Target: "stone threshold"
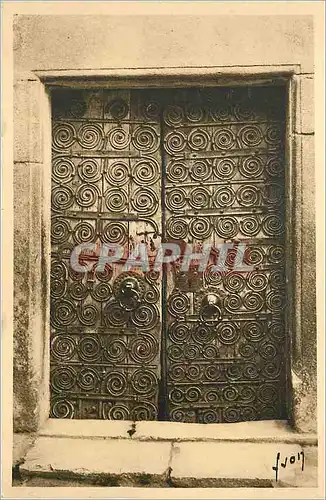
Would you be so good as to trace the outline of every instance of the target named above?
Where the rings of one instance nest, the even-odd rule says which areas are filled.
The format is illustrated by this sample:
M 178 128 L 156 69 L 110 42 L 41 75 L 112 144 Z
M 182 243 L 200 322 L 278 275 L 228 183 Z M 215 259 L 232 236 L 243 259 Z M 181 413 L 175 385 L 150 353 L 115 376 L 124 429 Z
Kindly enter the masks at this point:
M 201 424 L 154 421 L 143 421 L 137 422 L 127 421 L 48 419 L 42 429 L 38 432 L 38 436 L 76 438 L 84 437 L 96 439 L 130 439 L 142 441 L 172 441 L 176 442 L 189 441 L 230 441 L 253 442 L 272 442 L 295 443 L 313 446 L 317 444 L 317 436 L 313 434 L 304 434 L 295 432 L 286 420 L 280 420 L 254 421 L 223 424 Z
M 40 480 L 50 486 L 56 481 L 77 483 L 81 485 L 114 486 L 173 487 L 282 487 L 282 485 L 315 487 L 317 478 L 317 439 L 315 435 L 295 433 L 285 421 L 265 421 L 228 424 L 190 424 L 166 422 L 141 422 L 85 420 L 65 420 L 49 419 L 40 431 L 19 466 L 19 473 L 24 485 L 37 485 Z M 281 453 L 281 461 L 292 456 L 299 457 L 302 450 L 305 454 L 305 470 L 301 470 L 299 459 L 291 466 L 279 470 L 279 482 L 275 484 L 275 471 L 271 468 L 275 465 L 277 453 Z

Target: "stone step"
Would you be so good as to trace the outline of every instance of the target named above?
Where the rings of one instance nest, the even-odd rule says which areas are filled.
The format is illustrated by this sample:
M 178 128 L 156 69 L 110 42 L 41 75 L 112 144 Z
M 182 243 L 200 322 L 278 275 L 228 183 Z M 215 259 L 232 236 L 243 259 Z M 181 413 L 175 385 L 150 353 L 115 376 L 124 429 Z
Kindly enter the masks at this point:
M 305 469 L 301 472 L 301 464 L 297 459 L 301 451 L 305 451 L 305 445 L 294 443 L 275 442 L 219 441 L 148 441 L 131 438 L 82 437 L 78 436 L 71 437 L 39 435 L 25 457 L 24 463 L 20 465 L 20 472 L 23 483 L 62 480 L 102 486 L 189 487 L 304 487 L 305 480 L 309 487 L 316 483 L 317 473 L 316 457 L 318 448 L 308 445 Z M 288 464 L 286 468 L 279 467 L 279 480 L 275 484 L 275 472 L 272 468 L 275 464 L 278 452 L 282 463 L 288 456 Z M 290 464 L 289 460 L 291 456 L 296 457 L 295 463 Z

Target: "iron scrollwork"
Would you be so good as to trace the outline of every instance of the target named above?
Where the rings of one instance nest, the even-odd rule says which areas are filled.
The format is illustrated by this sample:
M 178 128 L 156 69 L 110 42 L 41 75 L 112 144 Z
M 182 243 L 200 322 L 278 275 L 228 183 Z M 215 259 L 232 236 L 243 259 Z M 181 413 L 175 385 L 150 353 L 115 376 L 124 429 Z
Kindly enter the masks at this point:
M 286 344 L 285 321 L 284 165 L 285 95 L 281 87 L 237 88 L 111 91 L 54 90 L 53 94 L 52 171 L 51 362 L 51 415 L 56 418 L 78 418 L 156 420 L 159 414 L 159 383 L 167 384 L 166 418 L 175 421 L 207 423 L 276 418 L 284 418 L 285 383 L 284 352 Z M 178 262 L 166 275 L 163 287 L 160 274 L 152 268 L 147 272 L 122 270 L 124 262 L 99 269 L 92 255 L 84 255 L 85 262 L 92 264 L 86 274 L 70 268 L 69 259 L 74 247 L 82 243 L 118 243 L 131 252 L 138 242 L 146 244 L 153 254 L 162 234 L 164 240 L 191 243 L 197 248 L 206 243 L 246 244 L 242 261 L 253 269 L 245 273 L 235 271 L 236 250 L 230 249 L 221 268 L 217 265 L 219 250 L 212 254 L 205 270 L 192 269 L 184 273 Z M 160 366 L 161 348 L 166 361 L 167 373 Z M 162 326 L 161 299 L 166 307 Z
M 98 269 L 98 257 L 85 253 L 81 257 L 89 270 L 85 273 L 77 272 L 69 265 L 70 254 L 76 245 L 87 243 L 101 244 L 116 243 L 128 250 L 141 241 L 150 246 L 159 237 L 160 205 L 160 128 L 154 117 L 154 108 L 148 105 L 148 99 L 141 92 L 91 91 L 58 90 L 53 92 L 52 221 L 51 233 L 52 251 L 51 282 L 51 416 L 57 418 L 72 418 L 154 420 L 158 417 L 159 356 L 161 338 L 160 281 L 154 272 L 123 271 L 124 260 Z
M 217 245 L 227 242 L 235 245 L 246 244 L 242 262 L 251 267 L 251 272 L 240 272 L 235 268 L 236 250 L 230 249 L 223 265 L 217 266 L 219 251 L 212 255 L 204 272 L 200 273 L 192 268 L 187 274 L 175 266 L 173 275 L 168 280 L 167 355 L 168 411 L 170 419 L 175 421 L 208 423 L 275 418 L 284 418 L 285 376 L 282 352 L 285 348 L 284 309 L 285 305 L 284 280 L 284 96 L 282 89 L 253 88 L 222 89 L 174 90 L 166 97 L 163 134 L 166 169 L 165 188 L 166 236 L 172 241 L 183 240 L 197 247 L 205 243 Z

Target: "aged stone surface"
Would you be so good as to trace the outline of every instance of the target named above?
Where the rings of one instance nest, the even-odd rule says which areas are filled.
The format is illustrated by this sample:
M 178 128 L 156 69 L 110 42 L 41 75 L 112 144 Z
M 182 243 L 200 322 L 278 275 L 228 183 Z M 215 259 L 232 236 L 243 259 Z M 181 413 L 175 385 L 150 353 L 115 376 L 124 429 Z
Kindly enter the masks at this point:
M 296 468 L 293 472 L 293 475 L 290 477 L 284 477 L 282 476 L 278 482 L 273 481 L 273 487 L 284 488 L 317 488 L 318 484 L 318 448 L 316 447 L 305 446 L 303 449 L 305 454 L 305 466 L 303 472 L 300 468 Z
M 56 439 L 40 436 L 34 446 L 27 454 L 24 463 L 21 468 L 22 473 L 34 472 L 38 473 L 57 472 L 66 472 L 83 475 L 92 474 L 141 474 L 160 475 L 166 472 L 168 466 L 171 444 L 162 442 L 141 442 L 121 440 L 111 440 L 103 439 L 97 440 L 84 438 L 62 438 Z
M 313 71 L 314 63 L 313 47 L 311 40 L 313 27 L 312 19 L 307 16 L 246 16 L 246 22 L 239 16 L 158 16 L 77 16 L 18 16 L 16 23 L 16 68 L 22 70 L 36 69 L 109 68 L 117 67 L 134 68 L 173 66 L 225 66 L 281 64 L 301 63 L 302 69 L 305 73 Z M 64 45 L 65 50 L 56 49 L 55 41 Z M 192 33 L 196 33 L 195 40 Z M 194 40 L 193 44 L 188 42 Z
M 248 23 L 228 18 L 217 24 L 214 18 L 165 17 L 164 21 L 158 18 L 115 18 L 112 26 L 108 18 L 73 16 L 19 16 L 16 22 L 15 73 L 32 75 L 34 69 L 81 69 L 85 68 L 173 66 L 288 64 L 300 63 L 302 72 L 313 73 L 312 24 L 310 18 L 296 17 L 295 21 L 267 16 L 264 22 L 248 17 Z M 34 81 L 19 81 L 15 87 L 15 156 L 14 178 L 15 200 L 15 248 L 14 405 L 14 425 L 16 430 L 30 432 L 37 430 L 47 409 L 41 411 L 42 399 L 47 406 L 46 389 L 47 385 L 46 368 L 48 350 L 42 301 L 45 296 L 40 274 L 44 266 L 44 249 L 49 227 L 47 218 L 49 211 L 43 200 L 41 177 L 44 145 L 38 99 L 44 88 L 33 76 Z M 61 466 L 84 475 L 84 468 L 94 472 L 93 482 L 103 485 L 101 473 L 108 472 L 103 484 L 115 486 L 119 475 L 118 484 L 149 485 L 154 478 L 161 484 L 178 485 L 208 483 L 207 474 L 216 474 L 216 463 L 229 468 L 229 485 L 238 485 L 230 472 L 246 474 L 254 469 L 241 450 L 239 458 L 239 443 L 233 443 L 235 461 L 225 461 L 224 457 L 232 457 L 230 448 L 223 454 L 220 442 L 213 460 L 208 460 L 214 443 L 178 443 L 173 446 L 173 472 L 168 473 L 171 462 L 171 442 L 142 443 L 126 440 L 103 441 L 78 438 L 77 422 L 69 421 L 61 435 L 75 434 L 76 439 L 43 437 L 29 453 L 22 470 L 30 484 L 48 486 L 59 479 L 31 478 L 28 474 L 61 472 Z M 315 286 L 314 193 L 314 142 L 312 136 L 296 136 L 297 158 L 295 184 L 297 211 L 294 215 L 298 258 L 297 277 L 301 276 L 296 288 L 296 324 L 299 329 L 300 345 L 293 373 L 294 422 L 297 430 L 303 432 L 316 432 L 316 353 Z M 298 104 L 294 132 L 308 134 L 313 133 L 313 80 L 308 76 L 297 76 L 301 89 L 301 100 Z M 287 477 L 276 486 L 313 486 L 316 474 L 316 447 L 307 450 L 307 477 L 313 478 L 302 485 L 302 475 L 296 474 L 295 483 Z M 270 448 L 257 452 L 256 458 L 263 457 L 256 465 L 261 478 L 267 474 L 266 456 L 275 459 L 275 444 L 263 443 Z M 128 423 L 111 422 L 104 422 L 107 426 L 107 436 L 123 437 L 130 428 Z M 151 423 L 136 423 L 136 435 L 142 440 L 148 433 L 155 440 L 158 436 Z M 166 432 L 167 441 L 184 434 L 180 429 L 170 427 Z M 207 425 L 203 433 L 208 437 L 216 431 Z M 195 44 L 189 44 L 189 34 L 197 33 Z M 99 461 L 100 452 L 108 454 L 106 461 Z M 25 444 L 19 448 L 18 457 L 25 454 Z M 267 488 L 272 479 L 260 479 Z M 284 445 L 289 452 L 293 452 L 293 445 Z M 76 454 L 76 469 L 70 467 Z M 226 480 L 220 474 L 219 484 Z M 71 446 L 62 448 L 64 441 Z M 76 478 L 72 485 L 81 484 Z M 59 50 L 63 42 L 66 50 Z M 92 423 L 87 430 L 92 434 Z M 51 434 L 54 430 L 42 430 Z
M 173 442 L 188 441 L 194 441 L 203 442 L 208 441 L 265 442 L 273 442 L 294 443 L 304 445 L 317 445 L 317 439 L 316 434 L 297 434 L 286 421 L 256 421 L 227 424 L 212 424 L 208 425 L 153 421 L 139 421 L 141 422 L 91 420 L 87 420 L 87 435 L 85 435 L 85 421 L 68 419 L 49 419 L 43 427 L 39 430 L 38 435 L 52 437 L 80 437 L 95 438 L 131 439 L 141 441 L 169 441 Z
M 314 198 L 315 188 L 314 157 L 314 136 L 302 136 L 302 254 L 302 290 L 310 293 L 302 293 L 301 313 L 302 317 L 301 330 L 301 366 L 298 375 L 301 380 L 301 385 L 294 388 L 295 407 L 294 407 L 296 428 L 302 432 L 316 432 L 317 365 L 316 320 L 316 308 L 315 304 L 316 298 L 315 282 L 316 278 L 315 236 L 315 202 Z
M 292 282 L 289 283 L 292 288 L 292 303 L 294 311 L 294 315 L 291 322 L 293 335 L 291 342 L 292 365 L 296 365 L 297 361 L 301 359 L 301 312 L 302 290 L 301 266 L 302 252 L 302 233 L 301 229 L 302 209 L 302 135 L 294 135 L 291 146 L 293 150 L 292 156 L 293 160 L 292 170 L 293 174 L 293 211 L 292 224 L 293 246 L 293 266 L 291 274 Z
M 14 198 L 15 202 L 14 243 L 14 428 L 16 432 L 33 432 L 38 428 L 40 415 L 39 410 L 42 403 L 40 396 L 44 365 L 46 357 L 43 352 L 44 346 L 44 327 L 42 313 L 42 284 L 41 280 L 42 264 L 42 220 L 41 216 L 42 206 L 41 182 L 42 165 L 37 163 L 15 163 L 14 170 Z
M 306 77 L 301 77 L 301 133 L 306 134 L 310 134 L 314 133 L 315 128 L 314 119 L 314 108 L 315 104 L 314 97 L 314 79 L 311 75 Z
M 36 435 L 29 433 L 20 433 L 22 434 L 15 433 L 13 437 L 13 449 L 12 464 L 13 466 L 18 465 L 22 463 L 29 449 L 35 441 Z
M 272 468 L 275 463 L 277 453 L 280 452 L 282 457 L 290 456 L 296 454 L 301 451 L 301 447 L 295 444 L 271 443 L 258 444 L 254 443 L 238 443 L 225 442 L 221 443 L 178 443 L 173 446 L 171 466 L 172 470 L 172 478 L 192 477 L 199 478 L 211 478 L 268 479 L 272 480 L 276 475 Z M 291 475 L 290 469 L 283 469 L 282 476 L 286 477 Z
M 293 325 L 291 381 L 292 399 L 292 422 L 297 432 L 316 432 L 317 382 L 317 370 L 316 357 L 317 353 L 316 330 L 316 308 L 315 304 L 316 296 L 315 285 L 316 281 L 315 268 L 316 263 L 315 248 L 315 177 L 314 154 L 314 135 L 296 134 L 293 142 L 294 150 L 294 205 L 293 228 L 295 265 L 292 274 L 294 279 L 293 286 L 294 313 Z
M 42 128 L 40 102 L 42 86 L 39 81 L 28 81 L 16 82 L 14 86 L 14 158 L 16 162 L 41 162 L 43 158 L 42 143 Z
M 60 438 L 39 436 L 20 467 L 20 483 L 16 481 L 17 485 L 49 486 L 54 485 L 80 486 L 90 484 L 100 486 L 182 487 L 317 487 L 317 446 L 301 446 L 295 443 L 286 444 L 280 439 L 275 443 L 243 442 L 202 442 L 148 441 L 119 439 L 91 438 L 76 437 L 70 438 Z M 283 464 L 287 460 L 287 466 L 283 469 L 279 464 L 278 482 L 275 481 L 275 472 L 272 468 L 275 464 L 278 451 Z M 291 456 L 296 456 L 303 450 L 305 454 L 305 466 L 303 472 L 299 460 L 291 465 L 289 461 Z
M 200 442 L 209 441 L 233 441 L 242 442 L 246 441 L 255 442 L 268 442 L 299 443 L 299 442 L 316 444 L 316 436 L 309 434 L 301 436 L 293 431 L 287 422 L 283 421 L 253 421 L 249 422 L 242 422 L 230 424 L 212 424 L 208 425 L 179 423 L 173 422 L 137 422 L 134 438 L 140 440 L 169 440 L 174 442 L 183 441 L 196 441 Z
M 124 421 L 114 420 L 109 422 L 106 420 L 87 420 L 87 437 L 120 438 L 130 438 L 130 433 L 135 425 L 132 421 Z M 59 419 L 49 419 L 43 427 L 39 430 L 39 435 L 44 436 L 78 437 L 85 435 L 85 420 Z
M 298 134 L 313 134 L 315 129 L 314 118 L 314 109 L 315 105 L 314 96 L 314 77 L 313 73 L 308 75 L 296 75 L 293 79 L 294 92 L 292 97 L 294 101 L 294 105 L 293 109 L 294 113 L 293 119 L 294 123 L 294 132 Z

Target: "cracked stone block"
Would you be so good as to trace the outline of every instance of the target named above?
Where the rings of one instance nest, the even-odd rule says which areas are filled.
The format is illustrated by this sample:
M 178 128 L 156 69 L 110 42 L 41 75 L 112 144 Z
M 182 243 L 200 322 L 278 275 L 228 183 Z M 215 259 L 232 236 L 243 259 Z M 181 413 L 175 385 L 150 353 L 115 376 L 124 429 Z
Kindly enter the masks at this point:
M 33 447 L 29 451 L 21 468 L 22 475 L 51 473 L 63 473 L 68 471 L 74 475 L 84 476 L 98 474 L 135 474 L 166 475 L 170 454 L 171 444 L 163 442 L 142 442 L 122 439 L 54 438 L 44 436 L 37 439 Z
M 287 457 L 296 456 L 302 451 L 302 447 L 296 444 L 272 443 L 231 443 L 233 442 L 185 443 L 178 443 L 173 445 L 171 466 L 172 470 L 171 479 L 186 478 L 219 478 L 223 479 L 232 478 L 247 480 L 252 479 L 272 481 L 275 477 L 275 472 L 272 467 L 275 466 L 278 451 L 282 461 Z M 294 469 L 301 465 L 296 463 L 283 469 L 280 467 L 283 480 L 287 478 L 292 477 Z

